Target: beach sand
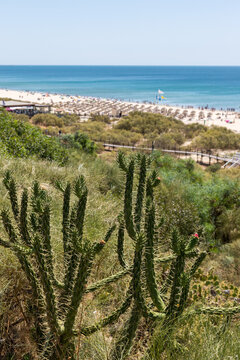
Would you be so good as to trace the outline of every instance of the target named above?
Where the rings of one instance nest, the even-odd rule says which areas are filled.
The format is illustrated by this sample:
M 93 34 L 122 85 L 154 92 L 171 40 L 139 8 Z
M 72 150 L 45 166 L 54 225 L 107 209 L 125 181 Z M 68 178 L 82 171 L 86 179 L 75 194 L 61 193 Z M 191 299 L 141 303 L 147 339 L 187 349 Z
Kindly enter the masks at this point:
M 117 116 L 121 112 L 122 115 L 126 115 L 133 111 L 138 111 L 156 113 L 160 113 L 166 116 L 173 117 L 182 121 L 187 124 L 197 123 L 208 126 L 216 125 L 225 127 L 234 131 L 240 133 L 240 113 L 233 111 L 226 111 L 214 109 L 196 108 L 190 107 L 173 106 L 166 104 L 158 104 L 144 103 L 121 101 L 110 99 L 99 98 L 79 96 L 72 96 L 57 94 L 53 94 L 34 92 L 0 89 L 0 98 L 10 98 L 10 99 L 42 104 L 48 104 L 52 106 L 53 113 L 57 113 L 66 112 L 79 115 L 82 120 L 87 119 L 92 114 L 99 114 L 113 116 Z

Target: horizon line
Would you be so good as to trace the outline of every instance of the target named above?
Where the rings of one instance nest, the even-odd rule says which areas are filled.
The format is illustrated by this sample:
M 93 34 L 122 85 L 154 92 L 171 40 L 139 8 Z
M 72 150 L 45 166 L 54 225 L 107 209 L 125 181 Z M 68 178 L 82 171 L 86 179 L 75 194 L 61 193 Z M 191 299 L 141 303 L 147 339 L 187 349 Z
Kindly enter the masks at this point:
M 110 67 L 108 66 L 115 67 L 162 67 L 240 67 L 240 65 L 165 65 L 134 65 L 122 64 L 118 65 L 114 64 L 89 64 L 91 65 L 83 64 L 0 64 L 0 66 L 82 66 L 86 67 L 89 66 Z

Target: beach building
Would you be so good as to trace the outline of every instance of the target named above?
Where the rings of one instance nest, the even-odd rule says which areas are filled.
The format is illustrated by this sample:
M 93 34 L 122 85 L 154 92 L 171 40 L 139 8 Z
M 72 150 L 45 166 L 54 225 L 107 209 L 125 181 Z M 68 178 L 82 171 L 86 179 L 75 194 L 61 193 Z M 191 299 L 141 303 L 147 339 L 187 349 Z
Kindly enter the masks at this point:
M 50 113 L 51 111 L 51 106 L 49 105 L 36 104 L 34 103 L 15 101 L 7 101 L 1 100 L 0 103 L 0 107 L 6 108 L 5 109 L 5 110 L 19 114 L 25 114 L 31 117 L 32 116 L 39 113 Z

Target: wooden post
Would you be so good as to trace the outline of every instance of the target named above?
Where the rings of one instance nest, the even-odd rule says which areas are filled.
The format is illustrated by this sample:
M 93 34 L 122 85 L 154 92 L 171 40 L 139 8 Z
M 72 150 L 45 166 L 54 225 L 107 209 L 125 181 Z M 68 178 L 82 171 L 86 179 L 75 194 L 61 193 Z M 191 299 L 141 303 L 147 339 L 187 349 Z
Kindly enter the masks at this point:
M 152 141 L 152 153 L 154 150 L 154 141 Z
M 209 167 L 211 164 L 211 159 L 210 154 L 211 156 L 211 150 L 209 150 Z

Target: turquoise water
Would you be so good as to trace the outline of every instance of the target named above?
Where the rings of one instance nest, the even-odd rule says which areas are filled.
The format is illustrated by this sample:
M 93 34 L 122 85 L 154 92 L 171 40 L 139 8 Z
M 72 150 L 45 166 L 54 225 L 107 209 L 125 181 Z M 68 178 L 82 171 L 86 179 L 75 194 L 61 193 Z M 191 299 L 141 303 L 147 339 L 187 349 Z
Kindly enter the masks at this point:
M 221 67 L 157 66 L 0 66 L 0 88 L 35 91 L 66 94 L 73 95 L 80 95 L 138 101 L 148 101 L 155 102 L 158 89 L 164 90 L 165 102 L 174 105 L 182 105 L 205 106 L 220 108 L 234 108 L 240 111 L 240 67 Z

